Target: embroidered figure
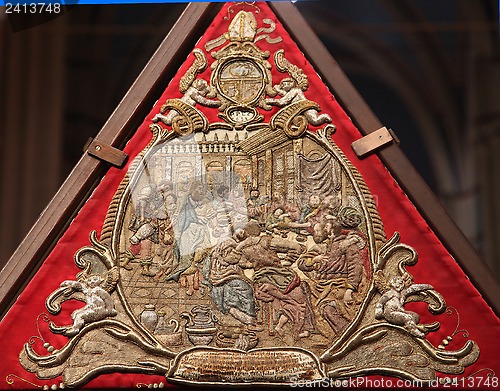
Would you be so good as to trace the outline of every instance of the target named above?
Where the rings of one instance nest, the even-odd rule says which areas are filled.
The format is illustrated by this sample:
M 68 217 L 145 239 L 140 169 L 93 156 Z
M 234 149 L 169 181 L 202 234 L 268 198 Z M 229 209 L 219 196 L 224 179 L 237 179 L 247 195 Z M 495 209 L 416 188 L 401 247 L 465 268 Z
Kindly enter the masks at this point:
M 309 337 L 312 331 L 316 330 L 314 315 L 310 301 L 309 287 L 305 281 L 303 282 L 294 270 L 287 266 L 283 266 L 278 252 L 285 252 L 290 266 L 304 250 L 303 246 L 278 237 L 267 235 L 262 236 L 259 224 L 250 221 L 245 230 L 246 238 L 236 246 L 236 250 L 241 252 L 243 258 L 254 270 L 253 280 L 255 297 L 262 303 L 270 303 L 270 308 L 278 317 L 278 322 L 274 329 L 269 330 L 271 334 L 277 333 L 283 336 L 285 332 L 284 327 L 290 320 L 294 339 Z
M 242 266 L 242 253 L 235 250 L 238 243 L 245 239 L 244 230 L 238 229 L 233 236 L 222 241 L 213 249 L 210 255 L 211 266 L 210 270 L 211 296 L 218 309 L 223 313 L 228 313 L 245 325 L 254 325 L 256 322 L 256 312 L 252 285 L 252 281 L 247 278 L 244 274 Z
M 266 103 L 270 105 L 281 107 L 281 108 L 291 104 L 306 101 L 308 101 L 303 92 L 298 86 L 294 79 L 290 78 L 284 78 L 279 85 L 275 85 L 274 88 L 282 97 L 278 99 L 274 98 L 270 98 L 266 99 Z M 311 125 L 319 126 L 325 123 L 331 123 L 331 117 L 327 114 L 319 114 L 317 110 L 313 109 L 308 109 L 303 114 Z
M 114 267 L 106 273 L 104 279 L 101 275 L 95 274 L 88 276 L 84 274 L 77 281 L 69 280 L 61 282 L 61 287 L 69 287 L 74 291 L 83 293 L 86 304 L 84 307 L 76 310 L 72 313 L 73 325 L 68 327 L 60 327 L 56 328 L 64 335 L 69 337 L 76 336 L 85 325 L 102 320 L 108 317 L 117 315 L 111 294 L 115 289 L 119 279 L 119 274 L 118 267 Z
M 365 243 L 359 234 L 352 232 L 342 234 L 340 225 L 334 221 L 329 220 L 315 226 L 316 232 L 314 239 L 316 243 L 298 262 L 299 269 L 311 277 L 316 298 L 315 307 L 337 335 L 346 328 L 355 315 L 356 311 L 360 304 L 360 299 L 365 290 L 366 273 L 364 269 L 361 249 L 365 247 Z
M 403 326 L 412 336 L 423 338 L 427 329 L 425 325 L 419 325 L 420 317 L 417 313 L 411 311 L 405 310 L 404 306 L 409 296 L 424 291 L 434 289 L 430 284 L 413 284 L 413 279 L 408 273 L 404 273 L 403 276 L 397 276 L 390 279 L 388 283 L 388 288 L 377 303 L 375 310 L 375 318 L 380 320 L 384 319 L 393 324 Z M 376 273 L 375 281 L 379 281 L 379 286 L 383 284 L 384 277 L 382 273 Z
M 164 280 L 168 282 L 169 280 L 180 281 L 181 285 L 187 287 L 186 295 L 192 296 L 195 291 L 200 289 L 200 274 L 199 265 L 204 255 L 204 250 L 210 247 L 209 236 L 209 231 L 207 224 L 214 216 L 214 212 L 206 198 L 206 186 L 200 182 L 193 182 L 190 189 L 190 192 L 179 212 L 178 217 L 178 223 L 176 227 L 177 233 L 175 239 L 179 247 L 179 262 L 175 270 Z
M 136 199 L 135 214 L 131 219 L 129 229 L 134 233 L 130 238 L 129 256 L 122 262 L 121 266 L 128 270 L 133 270 L 129 263 L 134 259 L 142 265 L 142 273 L 144 276 L 153 277 L 156 273 L 150 270 L 154 254 L 152 250 L 154 244 L 158 244 L 160 239 L 165 240 L 164 233 L 164 229 L 168 222 L 169 216 L 166 211 L 165 204 L 165 199 L 170 193 L 171 184 L 166 181 L 162 181 L 158 185 L 151 183 L 143 187 L 139 192 Z
M 195 107 L 197 103 L 201 105 L 213 108 L 219 107 L 221 105 L 220 101 L 209 99 L 209 98 L 215 96 L 211 93 L 211 89 L 208 83 L 202 79 L 195 79 L 182 98 L 178 99 L 189 106 Z M 171 126 L 175 118 L 180 115 L 179 112 L 173 109 L 168 112 L 165 116 L 164 114 L 168 109 L 165 104 L 160 110 L 161 114 L 157 114 L 153 117 L 152 121 L 156 123 L 160 121 L 166 125 Z

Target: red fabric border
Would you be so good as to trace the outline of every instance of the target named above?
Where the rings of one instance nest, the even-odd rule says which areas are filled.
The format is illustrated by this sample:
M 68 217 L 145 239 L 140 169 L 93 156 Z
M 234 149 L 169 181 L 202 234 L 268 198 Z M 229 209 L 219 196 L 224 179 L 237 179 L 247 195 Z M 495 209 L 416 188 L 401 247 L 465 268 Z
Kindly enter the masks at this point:
M 361 136 L 359 132 L 284 29 L 282 25 L 278 23 L 272 37 L 281 36 L 284 42 L 274 46 L 262 40 L 256 44 L 259 48 L 273 52 L 280 48 L 285 49 L 287 60 L 303 69 L 309 77 L 310 86 L 305 95 L 317 102 L 326 113 L 330 114 L 337 129 L 333 139 L 349 159 L 359 170 L 378 202 L 378 206 L 388 237 L 397 231 L 401 233 L 401 241 L 415 248 L 419 255 L 419 263 L 408 270 L 414 275 L 416 283 L 429 283 L 443 295 L 449 306 L 456 308 L 460 318 L 459 331 L 450 343 L 449 349 L 460 349 L 469 338 L 476 341 L 481 349 L 480 360 L 466 369 L 464 376 L 486 377 L 488 367 L 498 376 L 500 372 L 500 360 L 496 352 L 500 334 L 500 322 L 456 262 L 450 255 L 376 155 L 360 161 L 351 150 L 350 144 Z M 68 228 L 46 260 L 0 324 L 0 350 L 3 355 L 0 379 L 7 379 L 0 388 L 11 389 L 34 388 L 30 384 L 16 378 L 9 384 L 9 375 L 16 375 L 38 385 L 58 384 L 62 380 L 41 381 L 20 366 L 18 356 L 24 344 L 37 334 L 37 316 L 45 311 L 45 299 L 64 279 L 73 279 L 80 270 L 74 265 L 73 256 L 78 249 L 89 244 L 88 235 L 94 229 L 100 232 L 107 208 L 122 178 L 128 170 L 128 164 L 124 169 L 111 168 Z M 167 98 L 181 97 L 179 90 L 179 80 L 194 60 L 191 54 L 125 148 L 125 152 L 130 156 L 129 163 L 151 140 L 150 120 Z M 138 383 L 148 384 L 166 382 L 162 376 L 111 374 L 101 376 L 90 382 L 85 388 L 103 388 L 136 387 Z M 429 314 L 424 306 L 419 306 L 418 312 L 422 315 L 422 322 L 441 321 L 441 330 L 428 335 L 428 339 L 437 346 L 442 340 L 455 331 L 458 319 L 457 313 L 445 314 L 436 317 Z M 223 34 L 227 29 L 230 21 L 223 19 L 229 14 L 226 4 L 196 46 L 202 49 L 206 42 Z M 57 349 L 64 344 L 65 338 L 51 335 L 47 328 L 47 323 L 40 319 L 40 334 Z M 77 304 L 65 303 L 62 315 L 57 317 L 57 324 L 70 323 L 69 316 Z M 256 16 L 261 26 L 263 18 L 277 19 L 265 3 L 256 3 L 261 10 Z M 216 109 L 200 108 L 207 116 L 210 121 L 218 121 Z M 285 75 L 278 72 L 273 66 L 273 83 L 277 84 Z M 35 337 L 34 345 L 38 352 L 43 353 L 43 343 Z M 266 122 L 276 112 L 276 108 L 269 112 L 263 112 Z M 199 75 L 208 81 L 210 70 Z M 469 388 L 470 382 L 454 388 Z M 376 380 L 384 377 L 369 377 Z M 461 330 L 468 330 L 467 335 Z

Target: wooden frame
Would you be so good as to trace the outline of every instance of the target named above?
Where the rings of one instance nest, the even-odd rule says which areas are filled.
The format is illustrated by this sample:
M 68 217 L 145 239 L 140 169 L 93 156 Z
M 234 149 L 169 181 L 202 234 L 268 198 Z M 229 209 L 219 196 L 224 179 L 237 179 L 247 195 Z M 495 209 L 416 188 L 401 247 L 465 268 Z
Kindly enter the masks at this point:
M 213 16 L 221 7 L 221 3 L 190 3 L 175 25 L 96 137 L 99 141 L 118 148 L 122 147 L 142 120 L 191 50 L 199 36 L 204 33 Z M 0 312 L 2 317 L 37 270 L 73 217 L 88 197 L 99 179 L 105 173 L 108 164 L 84 154 L 74 169 L 0 273 Z M 379 156 L 443 243 L 460 265 L 495 312 L 500 315 L 500 286 L 486 265 L 480 258 L 468 240 L 448 215 L 436 197 L 397 145 L 393 143 L 378 152 Z M 382 123 L 374 114 L 296 8 L 291 3 L 270 3 L 273 10 L 292 36 L 344 108 L 353 119 L 362 134 L 368 134 L 382 127 Z

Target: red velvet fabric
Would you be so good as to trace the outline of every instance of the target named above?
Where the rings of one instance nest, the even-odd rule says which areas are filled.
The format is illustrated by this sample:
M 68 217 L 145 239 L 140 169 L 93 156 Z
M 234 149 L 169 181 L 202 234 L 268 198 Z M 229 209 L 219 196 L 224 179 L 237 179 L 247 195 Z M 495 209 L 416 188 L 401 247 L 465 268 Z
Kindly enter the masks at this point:
M 303 69 L 308 76 L 310 85 L 305 94 L 321 106 L 322 112 L 329 113 L 338 130 L 332 137 L 348 158 L 358 169 L 378 202 L 379 211 L 388 237 L 397 231 L 401 233 L 401 242 L 412 246 L 419 254 L 418 265 L 408 268 L 417 283 L 429 283 L 444 296 L 448 306 L 456 308 L 460 318 L 459 330 L 468 330 L 458 332 L 450 343 L 450 349 L 460 349 L 468 338 L 477 341 L 481 351 L 478 361 L 466 369 L 464 376 L 485 377 L 491 371 L 500 376 L 500 360 L 497 352 L 500 333 L 500 322 L 461 269 L 444 247 L 377 156 L 373 155 L 360 161 L 351 150 L 350 144 L 361 136 L 359 132 L 281 25 L 277 22 L 276 31 L 269 36 L 283 38 L 283 42 L 272 45 L 263 40 L 256 43 L 259 48 L 273 52 L 283 47 L 287 60 Z M 121 169 L 111 168 L 85 204 L 11 309 L 0 324 L 0 351 L 2 355 L 0 371 L 0 389 L 31 389 L 32 385 L 16 377 L 23 378 L 37 385 L 60 384 L 61 378 L 43 382 L 24 370 L 18 362 L 18 356 L 24 344 L 34 336 L 40 335 L 55 348 L 60 348 L 67 338 L 51 334 L 43 318 L 39 318 L 39 332 L 37 328 L 37 316 L 46 312 L 45 299 L 63 280 L 73 279 L 80 270 L 74 265 L 73 256 L 77 250 L 89 244 L 89 231 L 94 230 L 100 231 L 108 206 L 121 180 L 127 171 L 128 166 Z M 179 91 L 179 79 L 193 62 L 194 56 L 190 55 L 142 124 L 125 147 L 125 152 L 130 156 L 129 163 L 147 144 L 151 138 L 149 127 L 152 117 L 157 114 L 166 99 L 182 97 Z M 165 383 L 164 377 L 129 374 L 109 374 L 100 376 L 87 384 L 86 388 L 106 388 L 135 387 L 139 384 Z M 441 329 L 428 335 L 428 339 L 437 346 L 442 340 L 455 331 L 458 319 L 457 312 L 435 316 L 428 314 L 425 306 L 418 305 L 418 311 L 422 316 L 422 322 L 441 321 Z M 204 44 L 226 32 L 230 21 L 223 18 L 229 14 L 227 3 L 196 46 L 204 51 Z M 66 302 L 63 307 L 63 313 L 55 319 L 57 324 L 70 324 L 70 313 L 82 303 Z M 266 4 L 257 2 L 260 12 L 255 14 L 260 26 L 264 18 L 276 19 Z M 219 121 L 217 109 L 197 107 L 205 113 L 209 121 Z M 273 84 L 288 76 L 278 72 L 273 65 Z M 35 337 L 34 346 L 39 353 L 44 353 L 43 342 Z M 266 123 L 278 109 L 274 108 L 270 113 L 262 110 Z M 210 72 L 209 68 L 198 77 L 209 80 Z M 469 388 L 470 381 L 452 388 Z M 233 15 L 243 6 L 235 7 Z M 370 379 L 384 379 L 378 376 Z

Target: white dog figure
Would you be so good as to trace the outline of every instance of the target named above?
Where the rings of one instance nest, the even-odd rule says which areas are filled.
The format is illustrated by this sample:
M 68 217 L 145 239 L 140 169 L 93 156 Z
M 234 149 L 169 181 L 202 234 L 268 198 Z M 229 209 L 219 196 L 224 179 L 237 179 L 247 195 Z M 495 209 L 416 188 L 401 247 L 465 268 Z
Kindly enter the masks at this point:
M 78 281 L 68 280 L 62 282 L 60 287 L 69 287 L 76 291 L 84 293 L 86 305 L 82 308 L 76 310 L 72 313 L 73 325 L 68 327 L 63 333 L 66 336 L 71 337 L 79 333 L 82 328 L 87 324 L 105 319 L 110 316 L 116 316 L 117 312 L 115 309 L 113 300 L 110 294 L 115 288 L 119 278 L 118 267 L 114 267 L 107 272 L 105 280 L 102 276 L 96 274 L 85 277 Z

